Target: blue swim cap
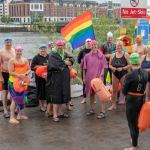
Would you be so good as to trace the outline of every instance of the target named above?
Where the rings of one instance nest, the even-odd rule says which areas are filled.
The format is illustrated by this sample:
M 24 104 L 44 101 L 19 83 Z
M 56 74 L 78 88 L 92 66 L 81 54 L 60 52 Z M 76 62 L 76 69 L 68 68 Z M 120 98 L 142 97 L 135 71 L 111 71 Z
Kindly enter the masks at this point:
M 48 47 L 44 44 L 43 44 L 41 45 L 40 45 L 39 49 L 46 48 Z
M 6 36 L 5 38 L 4 36 L 4 41 L 12 41 L 12 38 L 10 36 Z

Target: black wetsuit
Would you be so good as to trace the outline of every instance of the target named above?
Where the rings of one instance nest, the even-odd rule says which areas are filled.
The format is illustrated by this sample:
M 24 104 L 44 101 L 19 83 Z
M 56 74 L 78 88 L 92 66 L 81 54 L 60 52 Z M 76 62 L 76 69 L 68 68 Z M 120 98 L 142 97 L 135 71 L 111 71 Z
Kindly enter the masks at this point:
M 78 64 L 80 64 L 85 55 L 89 53 L 91 50 L 91 49 L 84 48 L 86 49 L 82 49 L 79 53 L 77 59 Z M 83 84 L 83 97 L 86 98 L 85 89 L 85 84 Z M 82 78 L 83 80 L 83 70 L 81 70 L 82 72 L 81 71 Z
M 117 58 L 115 53 L 115 57 L 114 55 L 112 62 L 112 66 L 116 68 L 120 68 L 124 67 L 128 65 L 128 63 L 125 57 L 125 52 L 121 58 Z M 125 74 L 127 74 L 128 71 L 127 70 L 117 71 L 117 70 L 114 72 L 113 73 L 116 77 L 119 81 Z
M 114 51 L 116 49 L 116 44 L 107 42 L 102 47 L 104 50 L 103 50 L 103 53 L 104 55 L 107 55 L 107 54 L 112 54 L 112 51 Z M 107 78 L 107 74 L 108 72 L 110 73 L 110 80 L 113 80 L 111 79 L 112 73 L 111 69 L 109 67 L 104 69 L 104 83 L 106 85 L 106 78 Z M 107 57 L 106 60 L 107 60 L 107 62 L 109 64 L 109 59 Z M 110 66 L 108 65 L 108 66 Z M 111 81 L 112 82 L 112 81 Z
M 145 70 L 141 69 L 137 69 L 132 71 L 126 75 L 125 81 L 123 89 L 123 93 L 126 97 L 126 114 L 128 122 L 128 125 L 130 130 L 130 134 L 132 139 L 132 143 L 133 147 L 137 147 L 138 143 L 139 130 L 138 127 L 138 116 L 145 99 L 145 94 L 146 85 L 148 81 L 148 74 Z

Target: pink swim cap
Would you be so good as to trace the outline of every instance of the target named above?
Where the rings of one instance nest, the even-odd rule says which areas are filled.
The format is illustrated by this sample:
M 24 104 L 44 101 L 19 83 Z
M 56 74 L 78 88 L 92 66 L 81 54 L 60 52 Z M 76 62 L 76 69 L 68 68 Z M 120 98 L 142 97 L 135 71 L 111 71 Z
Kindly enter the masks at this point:
M 64 41 L 60 39 L 61 40 L 57 40 L 56 43 L 57 46 L 64 46 L 65 44 L 65 42 Z
M 24 49 L 20 46 L 16 46 L 15 50 L 17 51 L 18 50 L 22 50 Z
M 92 40 L 91 43 L 91 45 L 96 45 L 97 43 L 97 41 L 96 40 Z

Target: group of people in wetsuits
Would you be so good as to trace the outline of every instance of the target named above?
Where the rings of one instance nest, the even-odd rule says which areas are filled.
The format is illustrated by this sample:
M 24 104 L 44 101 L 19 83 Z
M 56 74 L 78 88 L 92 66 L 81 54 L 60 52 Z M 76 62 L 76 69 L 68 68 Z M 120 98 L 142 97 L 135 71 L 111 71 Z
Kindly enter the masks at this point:
M 137 127 L 138 115 L 145 100 L 145 95 L 147 100 L 149 97 L 149 90 L 150 86 L 148 82 L 149 81 L 150 57 L 150 47 L 146 47 L 142 44 L 142 40 L 140 36 L 136 36 L 136 44 L 132 46 L 132 50 L 133 54 L 129 55 L 129 54 L 123 51 L 123 42 L 118 40 L 116 44 L 113 43 L 113 35 L 110 31 L 107 35 L 107 42 L 99 50 L 97 41 L 89 39 L 86 39 L 85 43 L 85 49 L 81 50 L 79 53 L 77 60 L 81 68 L 82 79 L 83 83 L 83 97 L 82 104 L 86 103 L 86 97 L 90 97 L 90 109 L 87 113 L 88 116 L 95 114 L 95 110 L 94 106 L 95 100 L 95 94 L 92 89 L 90 84 L 92 79 L 97 77 L 101 78 L 104 82 L 106 84 L 107 73 L 109 72 L 111 77 L 112 91 L 112 96 L 111 100 L 112 104 L 107 110 L 115 110 L 116 106 L 118 91 L 118 87 L 119 83 L 121 83 L 124 96 L 122 96 L 122 100 L 119 101 L 120 104 L 124 104 L 126 99 L 126 112 L 132 140 L 132 147 L 124 150 L 137 150 L 138 146 L 138 136 L 139 132 Z M 39 48 L 39 53 L 34 57 L 30 67 L 26 58 L 22 57 L 23 48 L 19 46 L 12 48 L 12 41 L 11 37 L 6 37 L 4 40 L 4 48 L 0 52 L 0 64 L 1 66 L 0 81 L 3 82 L 3 95 L 2 99 L 3 101 L 4 117 L 7 118 L 9 117 L 7 106 L 7 94 L 9 90 L 11 96 L 10 117 L 9 122 L 13 124 L 19 124 L 21 119 L 27 119 L 28 117 L 22 114 L 22 110 L 24 107 L 24 103 L 22 99 L 26 96 L 25 92 L 18 96 L 15 92 L 13 88 L 13 78 L 25 78 L 30 72 L 30 70 L 36 71 L 39 66 L 47 66 L 47 77 L 40 77 L 36 76 L 36 81 L 37 97 L 39 101 L 40 110 L 44 112 L 46 111 L 46 114 L 53 117 L 53 121 L 58 122 L 60 121 L 60 118 L 69 118 L 68 114 L 64 113 L 61 105 L 66 104 L 68 109 L 72 106 L 71 102 L 70 89 L 70 69 L 74 62 L 74 58 L 63 50 L 66 49 L 65 41 L 61 40 L 56 41 L 56 43 L 50 42 L 48 44 L 49 48 L 48 50 L 46 45 L 41 45 Z M 101 102 L 101 112 L 97 115 L 97 119 L 102 119 L 106 117 L 106 104 L 103 102 Z M 22 72 L 18 71 L 21 65 L 24 71 Z M 18 103 L 18 99 L 22 101 L 22 103 Z M 117 51 L 113 54 L 111 52 L 115 50 Z M 147 89 L 146 95 L 144 94 Z M 14 114 L 17 113 L 17 116 Z

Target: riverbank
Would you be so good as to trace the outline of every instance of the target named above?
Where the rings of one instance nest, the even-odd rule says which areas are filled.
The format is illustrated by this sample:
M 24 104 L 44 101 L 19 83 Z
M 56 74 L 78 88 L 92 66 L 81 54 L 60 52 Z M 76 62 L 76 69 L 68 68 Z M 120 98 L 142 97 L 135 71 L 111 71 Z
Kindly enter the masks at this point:
M 34 29 L 38 27 L 42 27 L 45 25 L 43 24 L 44 25 L 36 24 L 30 24 L 26 25 L 20 24 L 1 24 L 0 27 L 0 32 L 4 33 L 11 32 L 35 32 L 35 31 Z M 56 32 L 60 33 L 61 28 L 65 26 L 67 23 L 55 23 L 54 26 L 55 24 Z M 49 28 L 53 27 L 51 26 L 53 25 L 48 25 Z

